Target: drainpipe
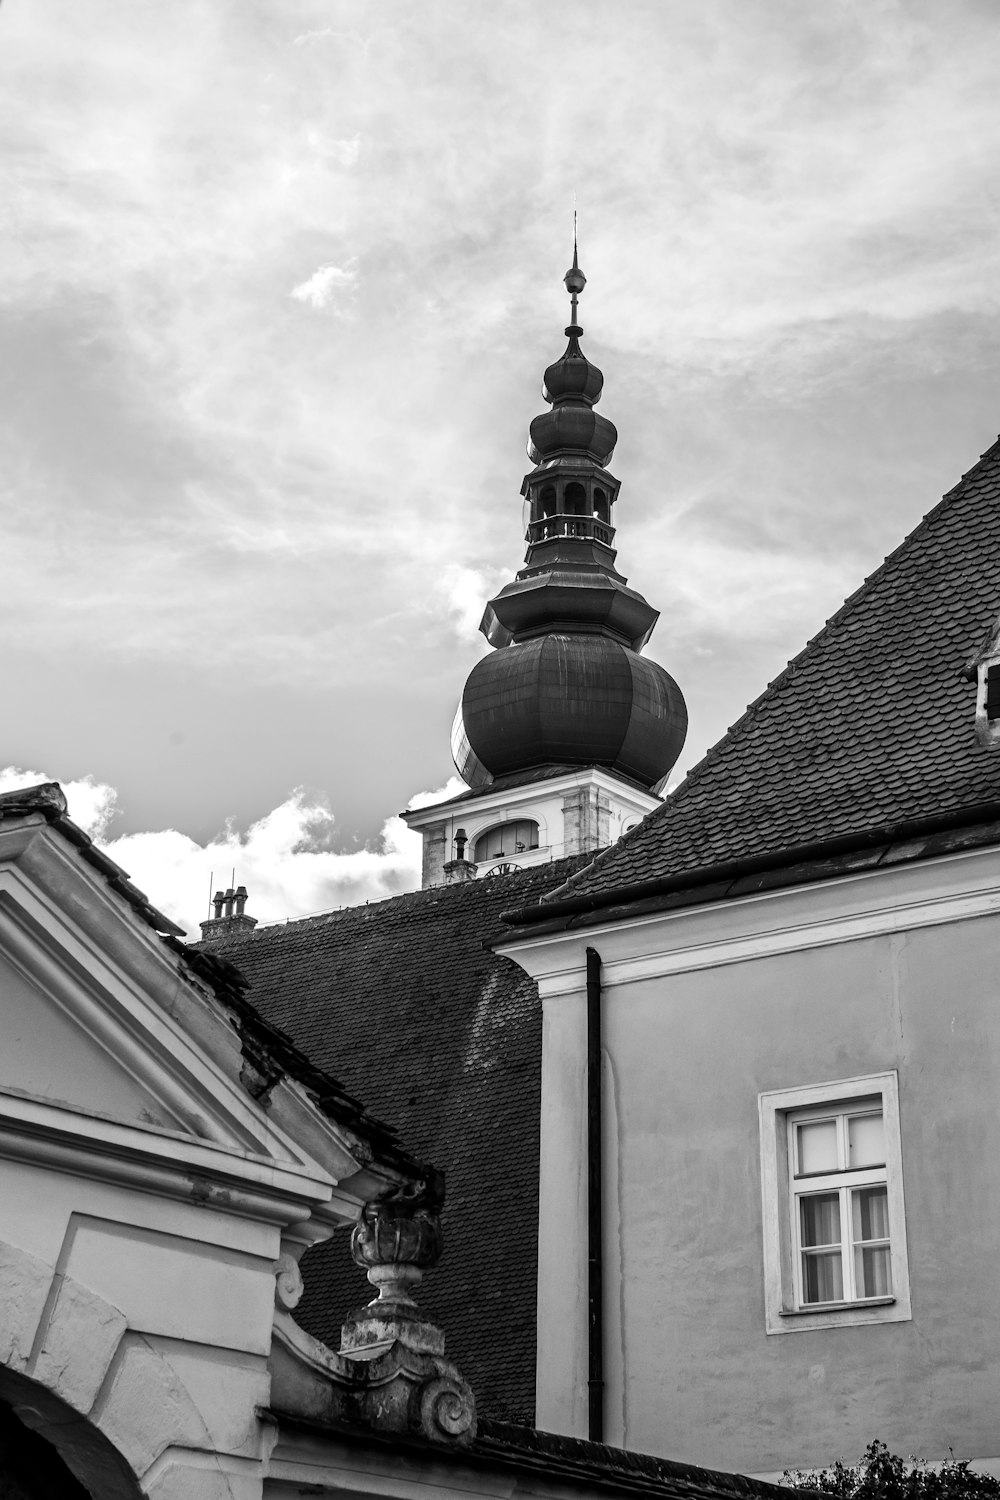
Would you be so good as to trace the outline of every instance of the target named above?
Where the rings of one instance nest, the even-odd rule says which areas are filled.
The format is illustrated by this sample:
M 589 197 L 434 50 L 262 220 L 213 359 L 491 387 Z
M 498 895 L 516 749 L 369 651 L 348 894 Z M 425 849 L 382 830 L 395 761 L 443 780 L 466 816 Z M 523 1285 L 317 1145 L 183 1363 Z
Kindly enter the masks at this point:
M 588 947 L 586 953 L 587 1031 L 587 1141 L 588 1181 L 588 1438 L 595 1442 L 604 1442 L 603 1309 L 602 1108 L 601 958 L 596 950 Z

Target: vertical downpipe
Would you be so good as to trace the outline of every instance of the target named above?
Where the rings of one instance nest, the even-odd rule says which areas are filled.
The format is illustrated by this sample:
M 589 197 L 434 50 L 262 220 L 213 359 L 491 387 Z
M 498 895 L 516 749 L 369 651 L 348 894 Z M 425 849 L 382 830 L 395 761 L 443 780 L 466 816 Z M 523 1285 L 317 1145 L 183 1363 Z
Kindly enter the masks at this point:
M 596 949 L 586 948 L 587 1030 L 587 1150 L 588 1172 L 588 1436 L 591 1441 L 604 1442 L 603 1307 L 602 1111 L 602 1014 L 601 959 Z

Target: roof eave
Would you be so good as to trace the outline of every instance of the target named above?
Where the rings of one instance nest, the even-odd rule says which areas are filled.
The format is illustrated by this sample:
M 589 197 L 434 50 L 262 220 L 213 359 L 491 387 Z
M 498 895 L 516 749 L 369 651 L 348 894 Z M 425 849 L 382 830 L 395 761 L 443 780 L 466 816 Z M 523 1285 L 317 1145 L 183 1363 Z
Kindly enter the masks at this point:
M 813 841 L 801 845 L 722 862 L 593 893 L 561 898 L 500 914 L 508 930 L 488 940 L 486 946 L 499 949 L 519 939 L 539 937 L 573 927 L 594 926 L 679 906 L 735 899 L 764 889 L 815 882 L 881 865 L 896 864 L 1000 842 L 1000 799 L 962 810 L 889 824 L 856 833 Z

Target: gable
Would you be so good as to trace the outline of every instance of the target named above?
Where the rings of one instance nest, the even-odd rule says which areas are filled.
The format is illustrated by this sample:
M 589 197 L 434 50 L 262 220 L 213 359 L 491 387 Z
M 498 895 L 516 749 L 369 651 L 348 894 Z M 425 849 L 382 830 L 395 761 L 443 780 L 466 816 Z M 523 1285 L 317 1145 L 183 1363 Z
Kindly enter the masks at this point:
M 1000 447 L 997 443 L 862 586 L 654 813 L 551 897 L 601 895 L 640 882 L 939 814 L 960 814 L 995 799 L 1000 789 L 1000 762 L 976 743 L 975 692 L 962 672 L 996 616 L 1000 602 Z
M 325 1204 L 338 1221 L 346 1194 L 348 1219 L 356 1212 L 351 1183 L 369 1193 L 382 1166 L 363 1139 L 334 1125 L 307 1089 L 337 1093 L 335 1081 L 312 1070 L 306 1089 L 275 1057 L 283 1042 L 236 996 L 221 998 L 150 925 L 144 905 L 110 888 L 100 861 L 84 862 L 63 832 L 24 808 L 25 793 L 10 811 L 0 798 L 0 1155 L 16 1150 L 23 1128 L 65 1138 L 77 1151 L 96 1144 L 109 1172 L 117 1172 L 123 1160 L 169 1163 L 168 1170 L 192 1180 L 192 1171 L 264 1183 Z
M 0 1090 L 41 1100 L 93 1116 L 173 1130 L 186 1129 L 201 1135 L 196 1122 L 182 1120 L 180 1111 L 163 1100 L 135 1074 L 134 1046 L 122 1045 L 116 1054 L 107 1037 L 100 1041 L 85 1024 L 83 1018 L 0 952 Z

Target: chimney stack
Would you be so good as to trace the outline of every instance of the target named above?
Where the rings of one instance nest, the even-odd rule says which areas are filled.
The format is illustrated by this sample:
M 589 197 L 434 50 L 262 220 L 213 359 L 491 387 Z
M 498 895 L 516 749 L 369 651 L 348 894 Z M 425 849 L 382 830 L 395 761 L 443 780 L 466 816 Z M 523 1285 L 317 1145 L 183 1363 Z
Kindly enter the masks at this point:
M 241 885 L 235 888 L 231 887 L 224 891 L 217 890 L 212 899 L 213 917 L 200 923 L 203 943 L 211 943 L 216 940 L 248 939 L 257 924 L 257 919 L 246 914 L 245 910 L 248 894 L 245 886 Z

